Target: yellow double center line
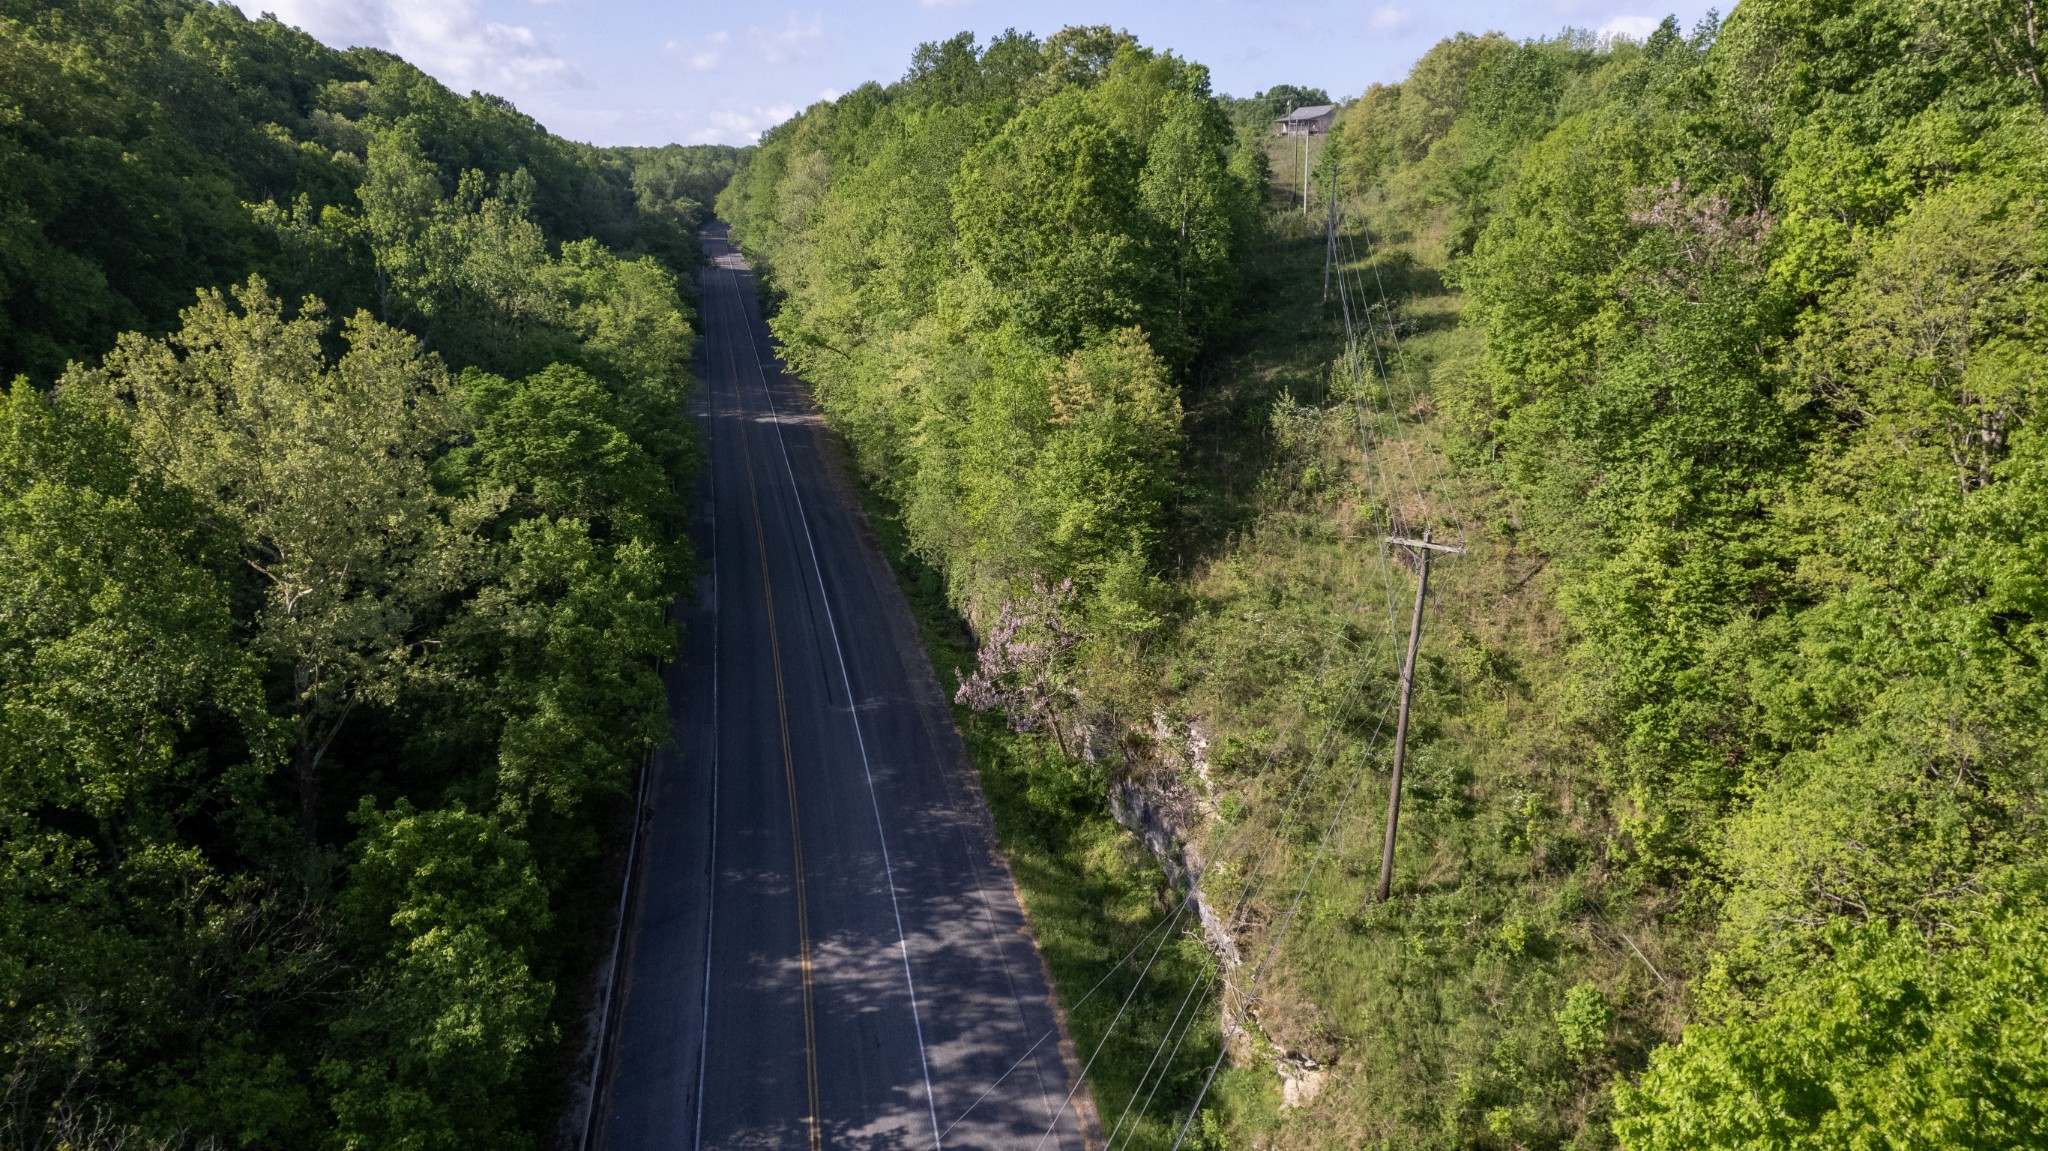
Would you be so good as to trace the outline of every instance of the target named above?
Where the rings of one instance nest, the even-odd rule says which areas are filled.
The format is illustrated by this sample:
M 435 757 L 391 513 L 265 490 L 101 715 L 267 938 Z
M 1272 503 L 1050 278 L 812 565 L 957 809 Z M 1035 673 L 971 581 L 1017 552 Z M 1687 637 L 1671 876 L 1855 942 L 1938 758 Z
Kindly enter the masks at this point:
M 772 581 L 751 456 L 743 418 L 739 433 L 747 477 L 749 497 L 759 556 L 779 723 L 792 841 L 793 865 L 799 945 L 809 1115 L 807 1121 L 810 1151 L 822 1151 L 822 1135 L 816 1036 L 812 948 L 808 924 L 806 885 L 796 783 L 783 672 L 780 657 Z M 729 339 L 726 348 L 738 399 L 738 372 Z M 738 277 L 733 276 L 737 293 Z

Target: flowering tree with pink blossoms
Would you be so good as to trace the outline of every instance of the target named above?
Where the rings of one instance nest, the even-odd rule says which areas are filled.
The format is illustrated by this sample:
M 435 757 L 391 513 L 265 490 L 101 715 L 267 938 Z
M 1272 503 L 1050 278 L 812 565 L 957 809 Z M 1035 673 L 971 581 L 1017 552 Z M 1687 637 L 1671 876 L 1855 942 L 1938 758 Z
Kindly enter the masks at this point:
M 1067 747 L 1057 721 L 1059 705 L 1075 697 L 1074 689 L 1065 682 L 1066 657 L 1081 641 L 1081 632 L 1070 616 L 1077 596 L 1071 579 L 1049 586 L 1042 577 L 1034 574 L 1027 592 L 1006 599 L 993 625 L 981 636 L 976 671 L 961 675 L 955 701 L 978 710 L 1002 709 L 1012 730 L 1021 733 L 1049 727 L 1064 753 Z

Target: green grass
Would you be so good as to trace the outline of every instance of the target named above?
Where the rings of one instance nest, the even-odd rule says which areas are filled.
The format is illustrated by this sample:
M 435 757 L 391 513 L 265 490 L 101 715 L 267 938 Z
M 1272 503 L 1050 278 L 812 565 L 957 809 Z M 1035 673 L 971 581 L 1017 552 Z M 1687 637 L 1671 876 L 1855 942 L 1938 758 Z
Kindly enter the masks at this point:
M 1603 1117 L 1613 1076 L 1641 1067 L 1646 1049 L 1673 1034 L 1684 1010 L 1668 971 L 1696 957 L 1694 936 L 1658 929 L 1660 910 L 1607 855 L 1618 828 L 1587 732 L 1575 719 L 1563 626 L 1546 580 L 1546 558 L 1524 547 L 1515 506 L 1460 434 L 1465 388 L 1479 347 L 1441 273 L 1441 240 L 1427 230 L 1376 237 L 1378 266 L 1352 264 L 1372 304 L 1383 286 L 1402 325 L 1400 348 L 1357 397 L 1339 367 L 1343 327 L 1338 305 L 1323 302 L 1321 222 L 1281 214 L 1248 268 L 1247 309 L 1238 349 L 1189 388 L 1189 496 L 1219 528 L 1181 536 L 1185 605 L 1166 644 L 1165 705 L 1205 721 L 1214 745 L 1214 778 L 1246 816 L 1214 832 L 1245 865 L 1207 885 L 1221 901 L 1265 877 L 1239 941 L 1262 955 L 1297 890 L 1302 905 L 1258 994 L 1256 1048 L 1307 1055 L 1329 1070 L 1322 1092 L 1305 1106 L 1274 1114 L 1255 1099 L 1232 1105 L 1231 1144 L 1279 1147 L 1558 1147 L 1610 1145 Z M 1383 560 L 1378 539 L 1389 519 L 1411 532 L 1427 521 L 1471 550 L 1435 566 L 1418 677 L 1393 901 L 1374 904 L 1390 747 L 1374 734 L 1406 632 L 1413 576 Z M 1597 987 L 1619 1016 L 1602 1048 L 1575 1056 L 1563 1048 L 1554 1015 L 1577 984 Z M 1278 820 L 1280 802 L 1303 771 L 1329 763 L 1292 820 Z M 1332 820 L 1336 831 L 1313 878 L 1305 869 Z M 1249 1059 L 1237 1090 L 1249 1091 L 1263 1069 Z M 1361 783 L 1339 819 L 1336 803 L 1354 777 Z

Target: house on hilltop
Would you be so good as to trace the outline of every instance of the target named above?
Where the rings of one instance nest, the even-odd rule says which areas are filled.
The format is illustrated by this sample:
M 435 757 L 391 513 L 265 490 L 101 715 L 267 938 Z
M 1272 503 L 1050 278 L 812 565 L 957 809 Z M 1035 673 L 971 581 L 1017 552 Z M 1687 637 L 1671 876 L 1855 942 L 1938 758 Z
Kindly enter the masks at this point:
M 1299 108 L 1274 121 L 1276 133 L 1282 136 L 1310 136 L 1327 134 L 1332 127 L 1337 109 L 1335 105 L 1326 104 Z

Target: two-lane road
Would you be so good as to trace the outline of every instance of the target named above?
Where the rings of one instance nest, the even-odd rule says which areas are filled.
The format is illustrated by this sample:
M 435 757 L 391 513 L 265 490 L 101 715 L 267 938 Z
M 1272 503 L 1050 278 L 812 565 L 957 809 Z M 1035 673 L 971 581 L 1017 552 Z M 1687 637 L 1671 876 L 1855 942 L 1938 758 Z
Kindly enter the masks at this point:
M 809 397 L 779 369 L 746 263 L 724 242 L 722 225 L 704 237 L 711 264 L 701 275 L 700 412 L 710 452 L 695 500 L 695 540 L 708 570 L 684 614 L 685 651 L 668 678 L 675 732 L 652 774 L 617 1010 L 599 1098 L 596 1145 L 615 1151 L 711 1148 L 1082 1148 L 1084 1091 L 1073 1093 L 1044 976 L 976 786 L 898 590 L 842 485 L 832 482 Z

